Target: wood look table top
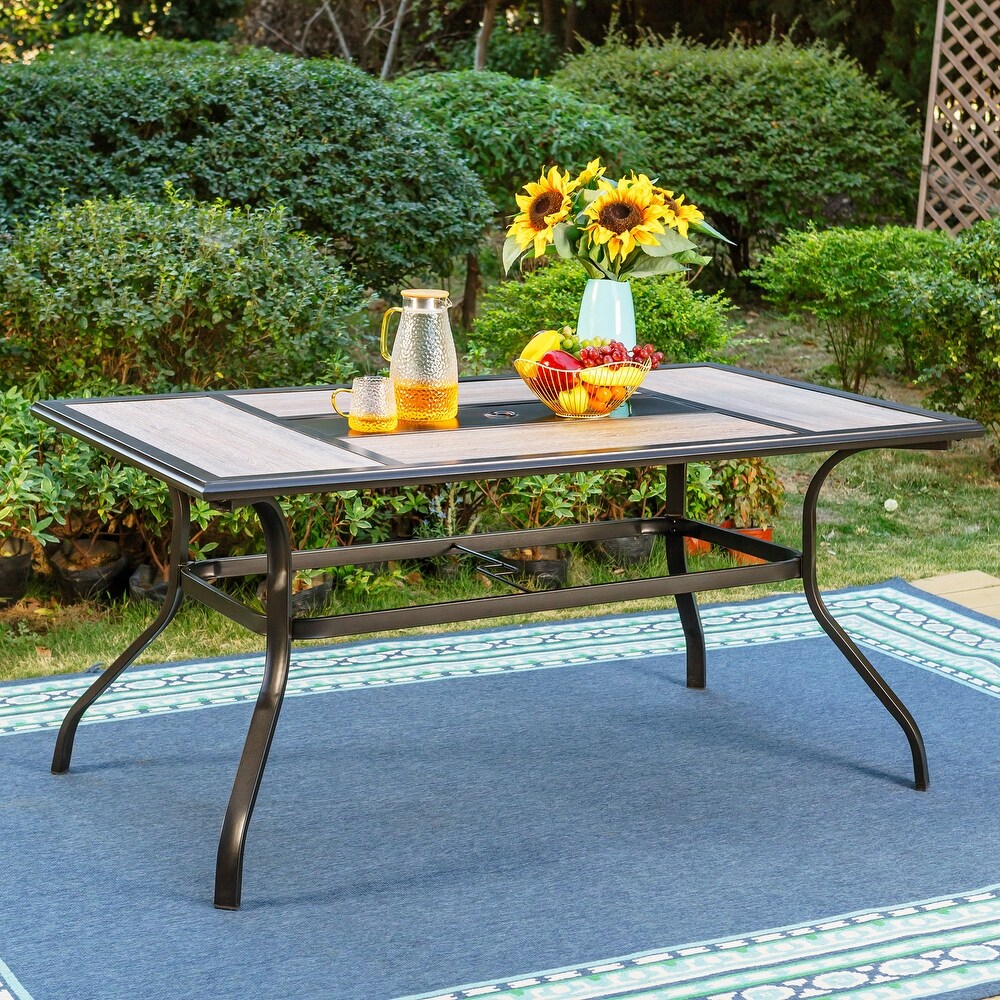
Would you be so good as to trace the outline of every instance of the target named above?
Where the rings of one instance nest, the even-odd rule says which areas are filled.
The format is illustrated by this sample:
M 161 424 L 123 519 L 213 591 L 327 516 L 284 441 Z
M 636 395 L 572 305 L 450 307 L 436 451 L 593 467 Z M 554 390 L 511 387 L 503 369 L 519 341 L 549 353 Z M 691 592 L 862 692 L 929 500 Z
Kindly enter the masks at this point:
M 391 434 L 356 434 L 332 408 L 330 387 L 43 401 L 32 407 L 37 416 L 141 468 L 193 496 L 224 502 L 365 486 L 385 486 L 762 455 L 875 447 L 940 447 L 955 439 L 982 436 L 983 428 L 973 421 L 719 365 L 672 365 L 650 373 L 627 405 L 611 416 L 594 420 L 561 419 L 544 407 L 518 378 L 464 380 L 460 385 L 458 419 L 445 427 L 403 427 Z

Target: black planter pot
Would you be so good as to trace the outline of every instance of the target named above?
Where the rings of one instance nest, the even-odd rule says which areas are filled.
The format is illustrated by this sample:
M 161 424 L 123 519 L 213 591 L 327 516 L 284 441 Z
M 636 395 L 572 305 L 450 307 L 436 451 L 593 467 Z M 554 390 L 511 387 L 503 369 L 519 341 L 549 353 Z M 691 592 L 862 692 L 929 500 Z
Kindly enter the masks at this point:
M 132 599 L 138 601 L 147 601 L 155 605 L 160 606 L 164 603 L 167 591 L 167 582 L 162 580 L 157 581 L 152 567 L 147 564 L 140 564 L 132 573 L 129 578 L 128 585 L 129 594 Z
M 78 542 L 66 541 L 48 558 L 61 594 L 70 601 L 119 597 L 124 593 L 128 576 L 128 558 L 121 553 L 120 546 L 114 541 L 99 539 L 91 543 L 86 541 Z M 82 551 L 94 559 L 103 559 L 96 565 L 80 565 L 74 555 Z
M 514 567 L 517 576 L 532 581 L 537 589 L 558 589 L 565 585 L 568 579 L 569 557 L 561 550 L 551 545 L 529 550 L 523 549 L 505 550 L 498 553 L 500 560 Z
M 312 611 L 322 609 L 328 600 L 333 586 L 333 579 L 323 578 L 312 586 L 292 593 L 291 598 L 291 610 L 293 615 L 304 615 Z M 257 596 L 266 609 L 267 593 L 266 581 L 261 581 L 257 588 Z
M 594 550 L 599 557 L 620 566 L 626 566 L 637 563 L 647 562 L 650 558 L 658 536 L 653 534 L 641 534 L 607 539 L 594 542 Z
M 30 543 L 20 538 L 8 538 L 0 541 L 0 608 L 18 602 L 26 593 L 32 570 L 32 549 Z

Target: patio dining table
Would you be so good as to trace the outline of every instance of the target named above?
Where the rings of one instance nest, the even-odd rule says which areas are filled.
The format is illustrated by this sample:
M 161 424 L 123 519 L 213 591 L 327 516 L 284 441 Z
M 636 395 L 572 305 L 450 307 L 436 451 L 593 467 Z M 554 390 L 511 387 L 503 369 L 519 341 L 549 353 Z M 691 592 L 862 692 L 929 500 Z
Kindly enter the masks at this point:
M 185 596 L 197 600 L 266 638 L 263 677 L 224 818 L 217 856 L 214 902 L 221 909 L 239 909 L 246 837 L 284 695 L 292 642 L 641 599 L 675 597 L 685 639 L 687 687 L 706 686 L 706 645 L 694 594 L 721 588 L 799 579 L 815 618 L 901 728 L 909 744 L 916 789 L 927 789 L 929 777 L 922 736 L 910 713 L 824 604 L 817 582 L 817 505 L 822 485 L 835 465 L 862 450 L 894 448 L 943 448 L 955 440 L 983 436 L 982 425 L 967 419 L 717 364 L 669 365 L 650 373 L 628 403 L 603 420 L 560 419 L 547 410 L 518 378 L 481 378 L 460 382 L 458 418 L 446 425 L 402 427 L 389 434 L 356 434 L 331 407 L 331 386 L 43 401 L 32 407 L 35 415 L 164 481 L 172 504 L 168 587 L 164 605 L 150 624 L 92 684 L 67 713 L 58 735 L 52 765 L 54 774 L 68 771 L 78 724 L 89 707 L 173 619 Z M 640 466 L 663 466 L 667 472 L 664 516 L 427 539 L 411 539 L 310 550 L 293 550 L 279 498 L 297 495 Z M 529 590 L 514 583 L 509 593 L 384 610 L 298 618 L 291 610 L 291 587 L 294 571 L 461 554 L 485 572 L 506 580 L 502 550 L 646 534 L 664 538 L 667 574 L 549 590 Z M 686 466 L 693 461 L 817 452 L 817 464 L 803 501 L 800 549 L 795 549 L 685 517 Z M 264 547 L 262 554 L 189 559 L 192 497 L 223 508 L 251 505 L 260 521 Z M 684 538 L 696 538 L 744 553 L 762 562 L 693 571 L 688 569 Z M 267 598 L 264 613 L 227 592 L 222 580 L 265 574 Z

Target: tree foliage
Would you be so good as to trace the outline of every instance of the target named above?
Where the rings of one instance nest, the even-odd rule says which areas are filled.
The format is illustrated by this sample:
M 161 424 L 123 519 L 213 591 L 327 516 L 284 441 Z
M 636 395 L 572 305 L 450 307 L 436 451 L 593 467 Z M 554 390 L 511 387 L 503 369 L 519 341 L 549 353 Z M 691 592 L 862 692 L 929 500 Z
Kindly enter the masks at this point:
M 170 4 L 154 0 L 35 0 L 26 4 L 0 4 L 0 61 L 19 58 L 60 38 L 94 31 L 174 38 L 217 39 L 234 32 L 250 43 L 302 56 L 335 55 L 383 77 L 420 68 L 469 69 L 486 9 L 497 0 L 171 0 Z M 936 7 L 936 0 L 673 0 L 668 4 L 658 0 L 519 0 L 505 3 L 488 41 L 485 68 L 523 77 L 546 76 L 555 69 L 564 53 L 577 51 L 580 39 L 599 44 L 613 27 L 635 44 L 648 34 L 678 34 L 710 43 L 724 43 L 734 36 L 753 43 L 786 34 L 804 44 L 818 39 L 842 49 L 900 100 L 915 104 L 918 118 L 926 101 Z
M 431 132 L 397 106 L 387 87 L 338 60 L 300 60 L 254 49 L 235 55 L 219 44 L 124 42 L 81 45 L 78 50 L 59 50 L 28 65 L 8 65 L 0 75 L 0 226 L 64 199 L 67 203 L 106 195 L 161 199 L 166 180 L 185 196 L 249 206 L 285 205 L 306 230 L 330 239 L 344 263 L 362 282 L 383 290 L 406 276 L 439 274 L 453 255 L 473 246 L 490 214 L 479 182 L 463 161 Z
M 0 4 L 0 61 L 16 60 L 63 39 L 87 33 L 119 34 L 129 37 L 156 37 L 179 39 L 223 39 L 235 32 L 235 21 L 244 7 L 243 0 L 107 0 L 95 3 L 90 0 L 33 0 L 28 4 Z
M 553 78 L 555 84 L 629 115 L 652 137 L 656 166 L 707 213 L 735 244 L 731 255 L 737 272 L 748 264 L 752 245 L 766 244 L 786 227 L 801 227 L 811 220 L 855 223 L 911 216 L 915 201 L 920 158 L 920 135 L 895 102 L 881 94 L 854 63 L 818 44 L 803 48 L 781 40 L 750 47 L 736 43 L 714 48 L 675 39 L 650 39 L 633 49 L 615 40 L 572 57 Z

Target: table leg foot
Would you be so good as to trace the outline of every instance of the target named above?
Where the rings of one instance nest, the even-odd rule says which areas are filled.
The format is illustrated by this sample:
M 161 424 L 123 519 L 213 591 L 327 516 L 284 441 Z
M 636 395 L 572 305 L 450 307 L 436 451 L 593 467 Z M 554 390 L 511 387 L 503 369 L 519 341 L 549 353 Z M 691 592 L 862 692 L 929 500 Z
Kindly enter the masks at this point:
M 153 621 L 77 700 L 64 718 L 57 737 L 51 767 L 52 774 L 66 773 L 70 766 L 76 732 L 83 715 L 124 670 L 156 639 L 175 616 L 183 600 L 183 594 L 180 587 L 180 565 L 188 556 L 190 521 L 190 504 L 187 497 L 172 489 L 170 493 L 173 513 L 167 590 L 163 605 Z
M 686 655 L 686 687 L 694 689 L 704 689 L 706 685 L 706 652 L 703 628 L 694 593 L 676 595 L 675 600 L 685 639 Z M 667 468 L 667 510 L 670 515 L 684 517 L 686 503 L 686 465 L 674 465 Z M 671 575 L 681 575 L 687 573 L 687 561 L 684 536 L 674 533 L 664 535 L 668 570 Z
M 903 703 L 829 611 L 820 594 L 816 576 L 817 532 L 816 508 L 820 491 L 830 471 L 840 462 L 856 452 L 842 451 L 835 453 L 824 463 L 811 480 L 804 502 L 803 515 L 803 586 L 808 603 L 817 621 L 838 647 L 852 666 L 896 721 L 905 734 L 911 751 L 915 788 L 921 792 L 929 787 L 929 773 L 924 743 L 917 724 Z
M 216 908 L 234 910 L 240 908 L 244 851 L 249 824 L 261 783 L 284 695 L 290 664 L 290 574 L 291 548 L 284 515 L 276 501 L 263 501 L 254 505 L 263 528 L 267 554 L 267 605 L 266 650 L 262 682 L 228 804 L 219 843 L 216 868 L 214 902 Z
M 677 594 L 675 600 L 685 640 L 686 654 L 686 687 L 694 689 L 704 689 L 706 685 L 706 651 L 704 633 L 696 600 L 694 594 Z M 679 574 L 687 571 L 683 536 L 669 534 L 666 538 L 667 563 L 670 574 Z

